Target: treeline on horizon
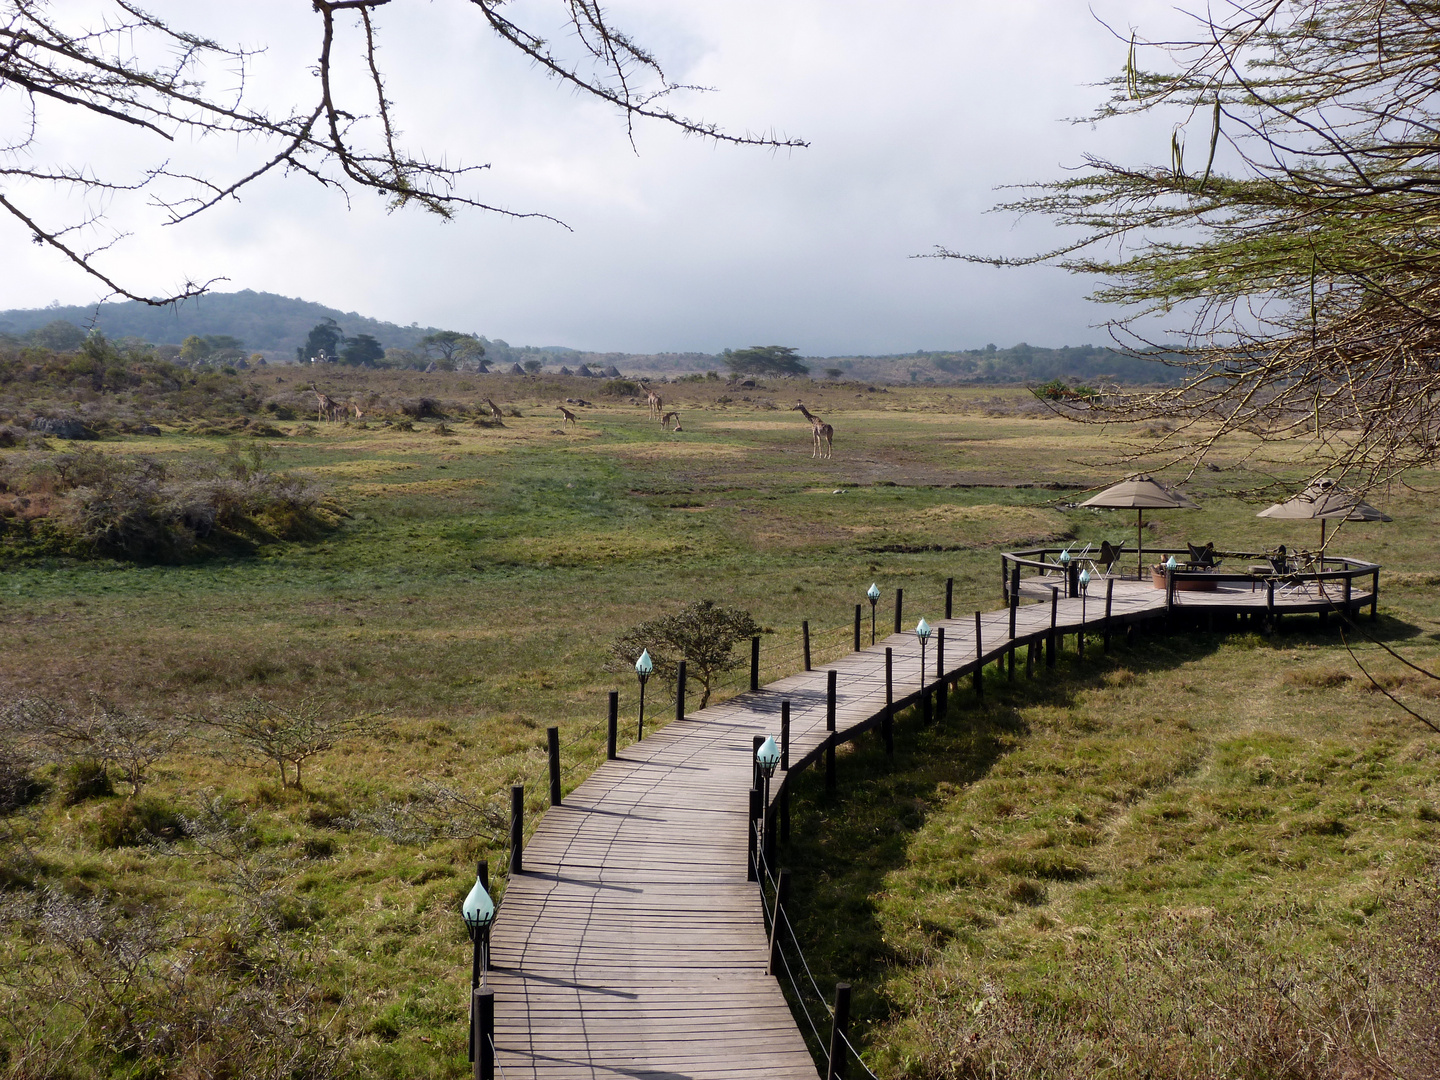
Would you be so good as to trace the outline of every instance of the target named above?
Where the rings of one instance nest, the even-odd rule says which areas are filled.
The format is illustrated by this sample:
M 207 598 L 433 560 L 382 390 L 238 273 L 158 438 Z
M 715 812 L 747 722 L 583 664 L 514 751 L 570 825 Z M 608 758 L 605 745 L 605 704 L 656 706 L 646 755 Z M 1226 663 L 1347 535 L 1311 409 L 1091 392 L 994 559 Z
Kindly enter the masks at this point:
M 136 302 L 0 311 L 0 346 L 73 351 L 92 328 L 133 354 L 148 345 L 163 360 L 186 363 L 179 346 L 197 339 L 216 346 L 204 360 L 229 362 L 258 353 L 271 362 L 291 362 L 317 326 L 331 320 L 347 339 L 372 338 L 386 353 L 425 366 L 429 351 L 422 342 L 450 332 L 413 323 L 406 327 L 303 300 L 247 290 L 230 293 L 213 293 L 175 308 L 153 308 Z M 940 383 L 1044 383 L 1055 379 L 1086 383 L 1150 383 L 1174 381 L 1174 370 L 1154 360 L 1093 345 L 1047 348 L 1022 342 L 1014 346 L 867 356 L 799 357 L 813 378 L 847 378 L 870 381 Z M 471 333 L 464 335 L 482 346 L 485 364 L 502 371 L 515 364 L 558 371 L 561 367 L 621 368 L 628 374 L 655 376 L 726 370 L 724 354 L 689 352 L 647 354 L 589 351 L 560 346 L 514 346 L 504 340 Z M 413 366 L 402 361 L 388 366 Z

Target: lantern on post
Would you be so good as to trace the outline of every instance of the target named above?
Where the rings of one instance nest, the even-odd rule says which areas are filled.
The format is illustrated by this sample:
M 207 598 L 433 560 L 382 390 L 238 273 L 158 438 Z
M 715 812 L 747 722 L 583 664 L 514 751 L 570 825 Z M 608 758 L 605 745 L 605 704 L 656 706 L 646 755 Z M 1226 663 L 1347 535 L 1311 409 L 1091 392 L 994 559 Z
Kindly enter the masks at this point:
M 477 1061 L 476 1026 L 480 1019 L 476 1014 L 477 992 L 488 969 L 490 931 L 496 915 L 495 905 L 487 890 L 488 876 L 488 864 L 482 861 L 478 864 L 476 882 L 462 904 L 462 916 L 472 943 L 472 982 L 469 1047 L 470 1061 Z
M 921 646 L 920 683 L 923 690 L 924 686 L 925 656 L 926 645 L 931 634 L 931 628 L 923 617 L 916 626 L 915 632 Z
M 876 606 L 881 594 L 877 584 L 872 582 L 872 584 L 866 592 L 866 596 L 870 604 L 872 611 L 872 646 L 875 642 L 876 636 Z
M 635 669 L 639 683 L 640 692 L 639 701 L 639 715 L 637 731 L 637 741 L 643 739 L 643 731 L 645 688 L 647 682 L 654 669 L 654 664 L 646 648 L 635 663 Z

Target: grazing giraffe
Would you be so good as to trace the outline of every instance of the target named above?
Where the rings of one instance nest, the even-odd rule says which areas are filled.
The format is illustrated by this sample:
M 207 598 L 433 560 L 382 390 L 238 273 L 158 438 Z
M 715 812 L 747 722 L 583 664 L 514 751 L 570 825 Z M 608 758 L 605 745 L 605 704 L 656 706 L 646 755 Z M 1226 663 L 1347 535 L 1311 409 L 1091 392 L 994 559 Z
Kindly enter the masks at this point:
M 801 411 L 805 418 L 811 422 L 814 447 L 812 458 L 817 457 L 830 458 L 834 430 L 832 426 L 813 414 L 802 403 L 798 402 L 790 411 Z
M 648 395 L 647 399 L 650 415 L 658 419 L 662 417 L 663 402 L 661 397 L 655 390 L 647 388 Z
M 333 421 L 337 420 L 342 408 L 335 400 L 323 392 L 319 391 L 317 385 L 312 381 L 310 388 L 317 398 L 317 422 L 327 416 Z
M 662 423 L 666 430 L 670 430 L 670 421 L 673 420 L 675 425 L 673 429 L 676 433 L 681 431 L 680 418 L 678 412 L 673 411 L 665 414 L 662 419 Z
M 576 414 L 563 406 L 556 406 L 562 414 L 564 418 L 563 423 L 572 424 L 577 424 L 578 422 Z

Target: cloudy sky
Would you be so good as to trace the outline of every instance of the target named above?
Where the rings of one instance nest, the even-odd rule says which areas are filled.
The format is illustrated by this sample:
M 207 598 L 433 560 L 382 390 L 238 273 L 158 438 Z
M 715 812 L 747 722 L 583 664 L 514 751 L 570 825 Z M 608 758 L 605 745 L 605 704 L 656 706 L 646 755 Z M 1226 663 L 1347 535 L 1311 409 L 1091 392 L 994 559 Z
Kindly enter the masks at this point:
M 613 22 L 654 51 L 674 81 L 713 87 L 712 93 L 676 95 L 671 106 L 734 131 L 768 131 L 809 141 L 808 149 L 781 152 L 716 145 L 650 122 L 636 126 L 633 149 L 615 111 L 558 86 L 496 40 L 464 0 L 394 0 L 377 13 L 391 98 L 407 145 L 453 163 L 489 165 L 469 182 L 474 197 L 512 210 L 550 213 L 570 227 L 468 211 L 449 224 L 413 210 L 389 214 L 373 193 L 344 198 L 300 176 L 269 178 L 192 223 L 170 228 L 138 197 L 106 202 L 110 226 L 131 233 L 104 256 L 104 267 L 138 292 L 160 294 L 188 278 L 228 277 L 218 288 L 268 290 L 398 322 L 456 328 L 519 343 L 650 353 L 780 342 L 814 355 L 1102 341 L 1105 312 L 1084 300 L 1090 285 L 1053 269 L 999 270 L 917 257 L 939 245 L 986 254 L 1022 255 L 1050 246 L 1059 238 L 1045 222 L 989 213 L 1001 185 L 1058 177 L 1090 151 L 1135 162 L 1168 160 L 1168 119 L 1094 127 L 1066 122 L 1089 111 L 1103 96 L 1092 84 L 1122 69 L 1127 45 L 1110 31 L 1160 34 L 1176 15 L 1153 0 L 1007 0 L 1002 4 L 965 0 L 623 0 L 608 7 Z M 319 23 L 305 0 L 253 0 L 231 5 L 155 0 L 150 9 L 223 41 L 264 49 L 248 71 L 249 93 L 271 105 L 311 100 Z M 167 160 L 221 179 L 262 158 L 263 145 L 217 139 L 173 144 L 45 110 L 31 162 L 84 164 L 116 180 Z M 93 302 L 104 292 L 6 219 L 0 223 L 0 308 Z M 71 196 L 5 184 L 4 191 L 52 224 L 84 207 Z M 518 0 L 506 10 L 548 31 L 558 7 L 553 0 Z M 56 0 L 53 11 L 83 21 L 102 0 Z M 6 94 L 0 103 L 13 134 L 17 100 Z M 342 57 L 358 55 L 353 32 L 337 46 Z M 234 84 L 231 72 L 208 71 L 217 87 Z

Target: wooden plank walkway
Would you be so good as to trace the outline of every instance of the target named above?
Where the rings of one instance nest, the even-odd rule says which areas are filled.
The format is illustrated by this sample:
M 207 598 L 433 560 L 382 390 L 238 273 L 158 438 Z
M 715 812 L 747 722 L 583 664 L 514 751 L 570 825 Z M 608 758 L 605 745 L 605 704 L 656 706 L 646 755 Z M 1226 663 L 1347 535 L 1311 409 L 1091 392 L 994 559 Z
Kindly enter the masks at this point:
M 492 936 L 498 1073 L 504 1080 L 776 1078 L 814 1080 L 817 1071 L 776 979 L 767 975 L 768 945 L 759 887 L 747 880 L 748 806 L 754 735 L 779 735 L 780 701 L 791 700 L 791 772 L 821 758 L 827 741 L 827 670 L 837 671 L 836 726 L 840 742 L 879 721 L 885 710 L 885 647 L 892 648 L 895 707 L 920 699 L 920 647 L 913 633 L 902 633 L 811 672 L 801 672 L 673 722 L 606 762 L 543 817 L 524 851 L 524 872 L 510 881 Z M 1082 599 L 1066 599 L 1059 578 L 1024 581 L 1022 595 L 1045 599 L 1016 609 L 1016 638 L 1011 643 L 1008 608 L 981 615 L 981 650 L 977 652 L 974 614 L 932 623 L 946 629 L 945 676 L 954 679 L 1050 633 L 1052 588 L 1062 588 L 1055 610 L 1059 632 L 1074 633 L 1081 625 Z M 1164 617 L 1165 593 L 1145 582 L 1115 581 L 1112 626 Z M 1242 585 L 1177 598 L 1183 610 L 1264 610 L 1267 597 Z M 1105 596 L 1101 581 L 1083 605 L 1093 648 L 1098 648 Z M 1276 598 L 1278 611 L 1319 610 L 1319 597 L 1299 592 Z M 933 637 L 927 652 L 926 686 L 935 684 L 936 651 Z M 1350 598 L 1354 610 L 1370 603 L 1370 593 L 1356 590 Z M 778 798 L 783 775 L 777 774 L 771 800 Z

